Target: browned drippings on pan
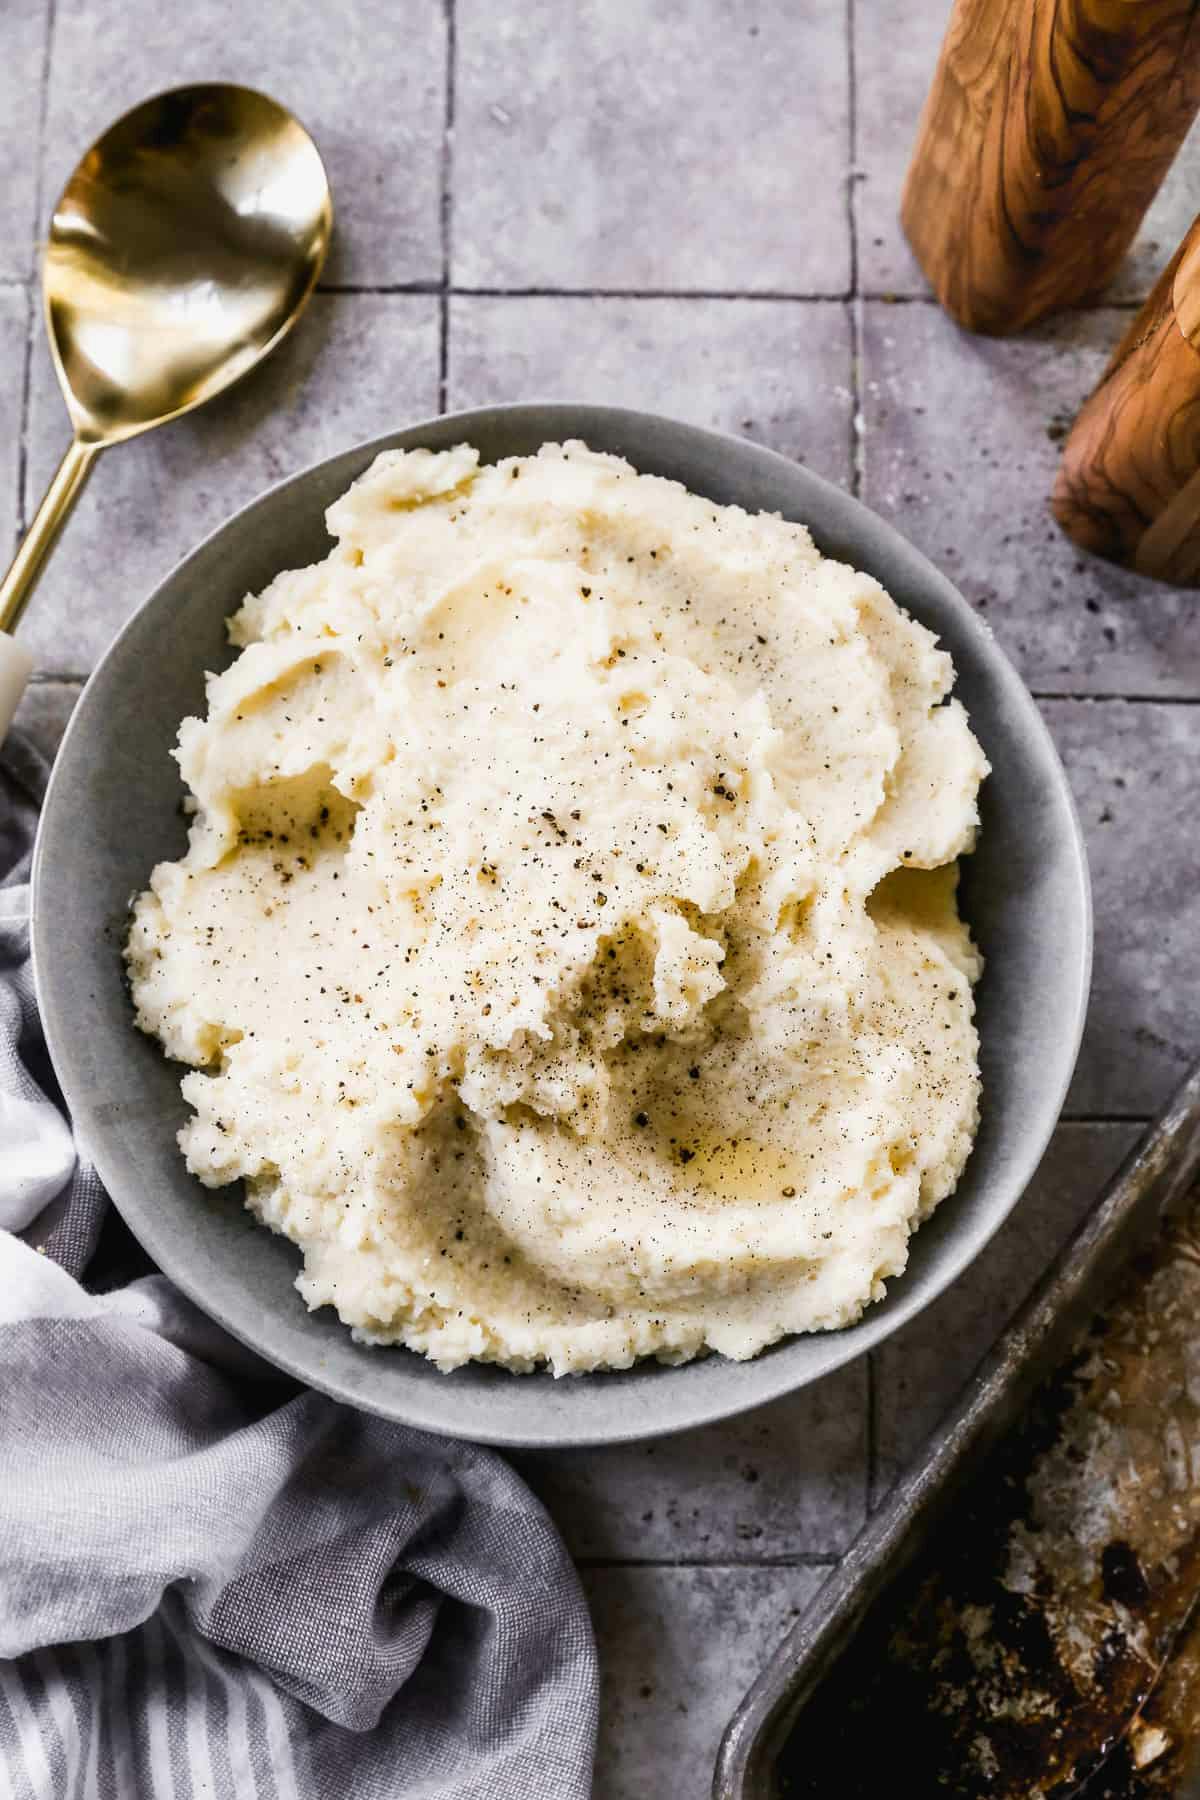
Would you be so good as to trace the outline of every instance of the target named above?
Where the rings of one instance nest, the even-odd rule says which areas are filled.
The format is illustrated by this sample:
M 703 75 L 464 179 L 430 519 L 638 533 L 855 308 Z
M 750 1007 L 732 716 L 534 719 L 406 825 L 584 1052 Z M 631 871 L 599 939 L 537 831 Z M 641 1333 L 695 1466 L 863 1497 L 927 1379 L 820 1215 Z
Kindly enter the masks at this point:
M 910 1570 L 894 1583 L 803 1712 L 777 1768 L 781 1796 L 877 1796 L 901 1781 L 905 1792 L 985 1800 L 1061 1800 L 1080 1791 L 1090 1800 L 1124 1800 L 1185 1792 L 1200 1761 L 1200 1609 L 1191 1613 L 1200 1578 L 1200 1199 L 1199 1192 L 1149 1251 L 1131 1264 L 1114 1302 L 1096 1319 Z
M 1151 1696 L 1098 1772 L 1080 1790 L 1080 1800 L 1192 1800 L 1200 1790 L 1200 1619 L 1193 1615 L 1179 1636 Z

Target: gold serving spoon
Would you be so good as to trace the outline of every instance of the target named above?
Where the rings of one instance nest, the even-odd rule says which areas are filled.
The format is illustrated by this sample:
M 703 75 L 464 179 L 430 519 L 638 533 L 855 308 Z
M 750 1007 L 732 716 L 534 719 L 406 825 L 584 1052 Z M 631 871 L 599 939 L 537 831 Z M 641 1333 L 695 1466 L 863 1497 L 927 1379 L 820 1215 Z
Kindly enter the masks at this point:
M 147 100 L 117 121 L 87 152 L 70 179 L 53 214 L 44 260 L 43 289 L 47 334 L 75 434 L 0 589 L 0 740 L 5 734 L 31 671 L 31 658 L 10 634 L 99 451 L 192 410 L 245 374 L 278 344 L 304 308 L 323 266 L 332 226 L 332 202 L 325 170 L 311 137 L 288 110 L 258 92 L 238 86 L 209 84 L 176 89 Z

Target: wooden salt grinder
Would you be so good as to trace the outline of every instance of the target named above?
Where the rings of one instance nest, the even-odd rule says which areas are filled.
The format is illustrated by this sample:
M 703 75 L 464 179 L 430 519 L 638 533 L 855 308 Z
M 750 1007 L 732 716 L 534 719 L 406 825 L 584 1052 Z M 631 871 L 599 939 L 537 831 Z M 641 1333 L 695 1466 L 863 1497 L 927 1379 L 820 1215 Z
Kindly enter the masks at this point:
M 1115 352 L 1100 383 L 1082 409 L 1066 441 L 1052 499 L 1052 510 L 1061 527 L 1082 547 L 1143 573 L 1181 586 L 1200 587 L 1200 221 L 1198 217 Z
M 1105 285 L 1121 261 L 1200 104 L 1200 0 L 956 0 L 920 126 L 900 208 L 903 227 L 940 302 L 959 323 L 971 330 L 997 334 L 1015 331 L 1056 308 L 1080 305 Z

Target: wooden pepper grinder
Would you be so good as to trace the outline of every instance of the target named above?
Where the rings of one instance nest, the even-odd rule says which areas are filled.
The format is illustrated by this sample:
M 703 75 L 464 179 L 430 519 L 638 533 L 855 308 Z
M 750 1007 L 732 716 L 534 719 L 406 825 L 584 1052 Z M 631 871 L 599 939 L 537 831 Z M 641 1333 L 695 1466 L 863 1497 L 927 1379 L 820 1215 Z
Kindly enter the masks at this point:
M 924 112 L 902 200 L 901 219 L 910 242 L 941 303 L 965 328 L 997 335 L 1019 329 L 1056 308 L 1080 305 L 1105 285 L 1120 262 L 1200 105 L 1200 4 L 1193 0 L 956 0 Z
M 1102 379 L 1080 413 L 1066 441 L 1051 505 L 1059 524 L 1080 546 L 1141 572 L 1182 586 L 1200 587 L 1200 221 L 1198 217 L 1115 352 Z

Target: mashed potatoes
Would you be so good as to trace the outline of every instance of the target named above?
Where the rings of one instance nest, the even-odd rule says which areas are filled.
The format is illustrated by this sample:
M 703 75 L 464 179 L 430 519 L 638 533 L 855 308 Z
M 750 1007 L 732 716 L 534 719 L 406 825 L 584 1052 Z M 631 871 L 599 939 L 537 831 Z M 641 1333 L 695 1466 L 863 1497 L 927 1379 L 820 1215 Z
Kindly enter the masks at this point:
M 972 846 L 985 761 L 951 689 L 951 661 L 872 579 L 819 556 L 802 526 L 722 507 L 572 442 L 483 469 L 474 450 L 386 452 L 327 514 L 336 546 L 322 564 L 283 574 L 231 621 L 241 656 L 208 686 L 208 719 L 183 722 L 177 756 L 197 804 L 187 856 L 156 869 L 136 908 L 127 952 L 139 1024 L 191 1069 L 182 1085 L 194 1115 L 180 1137 L 189 1168 L 212 1187 L 244 1179 L 250 1208 L 304 1252 L 299 1287 L 310 1308 L 330 1304 L 361 1339 L 409 1344 L 448 1369 L 475 1358 L 561 1373 L 717 1350 L 744 1359 L 783 1335 L 852 1322 L 905 1264 L 910 1232 L 955 1187 L 976 1130 L 979 1085 L 971 990 L 980 962 L 955 911 L 956 858 Z

